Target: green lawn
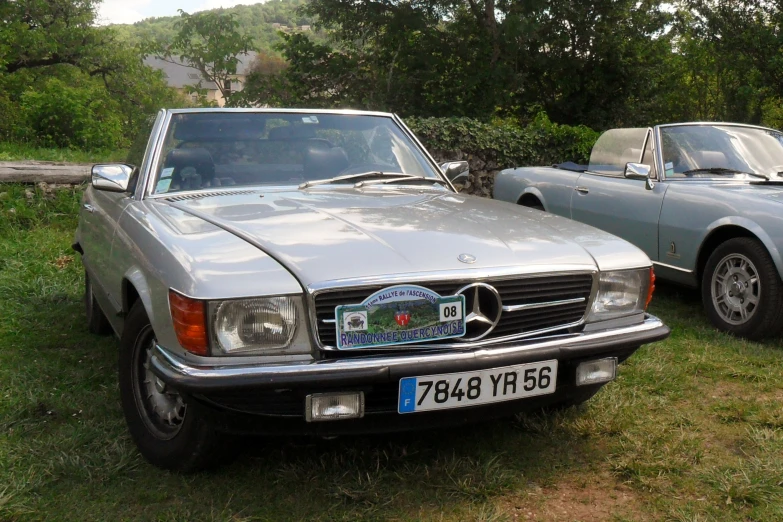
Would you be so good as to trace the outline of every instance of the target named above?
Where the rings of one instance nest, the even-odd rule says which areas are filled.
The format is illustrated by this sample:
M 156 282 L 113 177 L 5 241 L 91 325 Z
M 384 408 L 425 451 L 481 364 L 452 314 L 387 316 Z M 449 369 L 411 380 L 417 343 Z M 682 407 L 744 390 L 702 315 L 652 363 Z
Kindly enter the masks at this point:
M 236 462 L 213 473 L 185 476 L 159 471 L 140 459 L 126 431 L 119 404 L 116 380 L 116 341 L 87 334 L 83 319 L 81 265 L 70 249 L 79 192 L 59 191 L 53 201 L 38 193 L 28 200 L 20 186 L 0 186 L 0 521 L 49 519 L 56 520 L 389 520 L 783 520 L 783 342 L 779 340 L 763 345 L 732 339 L 708 327 L 695 293 L 671 287 L 660 288 L 652 307 L 675 331 L 669 340 L 643 348 L 620 369 L 619 377 L 585 406 L 556 413 L 531 415 L 460 429 L 391 436 L 341 438 L 333 441 L 249 439 Z
M 22 144 L 4 142 L 0 142 L 0 161 L 32 160 L 62 162 L 85 163 L 93 163 L 123 161 L 126 159 L 127 151 L 123 150 L 83 151 L 79 150 L 55 148 L 43 148 Z

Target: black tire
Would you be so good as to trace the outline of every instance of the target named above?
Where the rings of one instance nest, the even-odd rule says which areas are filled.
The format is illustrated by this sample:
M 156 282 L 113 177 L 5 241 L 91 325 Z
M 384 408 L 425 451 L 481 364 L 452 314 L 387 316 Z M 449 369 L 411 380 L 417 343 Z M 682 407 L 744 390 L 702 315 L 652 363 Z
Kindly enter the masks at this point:
M 111 325 L 95 298 L 91 282 L 89 276 L 85 270 L 85 296 L 84 296 L 87 327 L 89 332 L 98 335 L 109 335 L 113 333 Z
M 783 283 L 767 250 L 758 240 L 743 237 L 728 240 L 717 247 L 708 259 L 702 277 L 702 299 L 706 314 L 716 328 L 736 336 L 756 340 L 777 336 L 783 328 Z
M 120 344 L 119 363 L 119 384 L 122 407 L 130 433 L 142 456 L 153 465 L 174 471 L 191 472 L 216 467 L 227 462 L 228 455 L 219 449 L 220 435 L 192 408 L 188 408 L 185 399 L 174 390 L 159 387 L 162 383 L 146 370 L 149 351 L 155 344 L 155 335 L 141 301 L 137 301 L 127 316 Z M 163 411 L 175 412 L 166 419 L 156 410 L 155 405 Z

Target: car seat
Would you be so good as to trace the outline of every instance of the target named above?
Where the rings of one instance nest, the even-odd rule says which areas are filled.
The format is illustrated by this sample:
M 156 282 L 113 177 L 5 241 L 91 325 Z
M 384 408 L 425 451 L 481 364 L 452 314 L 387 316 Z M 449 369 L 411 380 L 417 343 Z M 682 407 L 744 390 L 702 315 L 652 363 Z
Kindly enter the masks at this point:
M 164 164 L 164 168 L 172 168 L 171 176 L 171 183 L 168 191 L 183 190 L 193 190 L 221 185 L 219 180 L 215 179 L 215 165 L 211 155 L 207 149 L 201 148 L 179 148 L 171 151 L 167 154 Z

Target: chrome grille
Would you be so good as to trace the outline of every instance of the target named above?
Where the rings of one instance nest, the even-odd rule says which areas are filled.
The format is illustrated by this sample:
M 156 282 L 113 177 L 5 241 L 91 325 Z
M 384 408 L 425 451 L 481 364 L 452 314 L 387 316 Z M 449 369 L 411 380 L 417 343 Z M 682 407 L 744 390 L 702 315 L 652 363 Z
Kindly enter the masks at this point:
M 560 326 L 572 325 L 582 320 L 589 302 L 593 284 L 593 275 L 589 273 L 522 277 L 480 281 L 495 287 L 500 295 L 504 307 L 567 301 L 561 304 L 551 304 L 544 307 L 502 312 L 499 323 L 486 339 L 533 333 L 538 331 L 555 329 Z M 315 295 L 314 300 L 318 338 L 322 346 L 333 348 L 336 344 L 335 307 L 339 305 L 358 304 L 375 292 L 392 285 L 388 284 L 321 291 Z M 423 286 L 441 295 L 453 295 L 464 286 L 477 281 L 461 280 L 457 281 L 418 282 L 414 281 L 403 283 Z M 570 300 L 580 302 L 566 302 Z

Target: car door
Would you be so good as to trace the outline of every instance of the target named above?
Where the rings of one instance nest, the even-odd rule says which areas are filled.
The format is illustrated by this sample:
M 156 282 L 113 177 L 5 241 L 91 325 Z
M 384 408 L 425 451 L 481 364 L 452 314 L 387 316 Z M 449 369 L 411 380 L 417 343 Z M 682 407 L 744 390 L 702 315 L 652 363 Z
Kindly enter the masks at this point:
M 90 187 L 85 192 L 80 217 L 80 244 L 84 253 L 83 258 L 84 263 L 89 273 L 96 297 L 103 308 L 108 314 L 110 310 L 119 311 L 120 305 L 111 295 L 109 291 L 111 280 L 113 276 L 111 254 L 112 244 L 120 218 L 130 200 L 130 194 L 103 191 Z
M 647 133 L 640 149 L 626 148 L 614 163 L 614 168 L 591 168 L 578 178 L 571 200 L 571 215 L 573 219 L 596 227 L 623 238 L 639 247 L 653 260 L 659 260 L 658 228 L 661 209 L 667 187 L 665 183 L 652 182 L 652 189 L 645 180 L 626 179 L 623 174 L 626 160 L 643 163 L 650 166 L 652 179 L 657 181 L 657 167 L 654 160 L 654 143 L 652 130 L 647 128 Z

